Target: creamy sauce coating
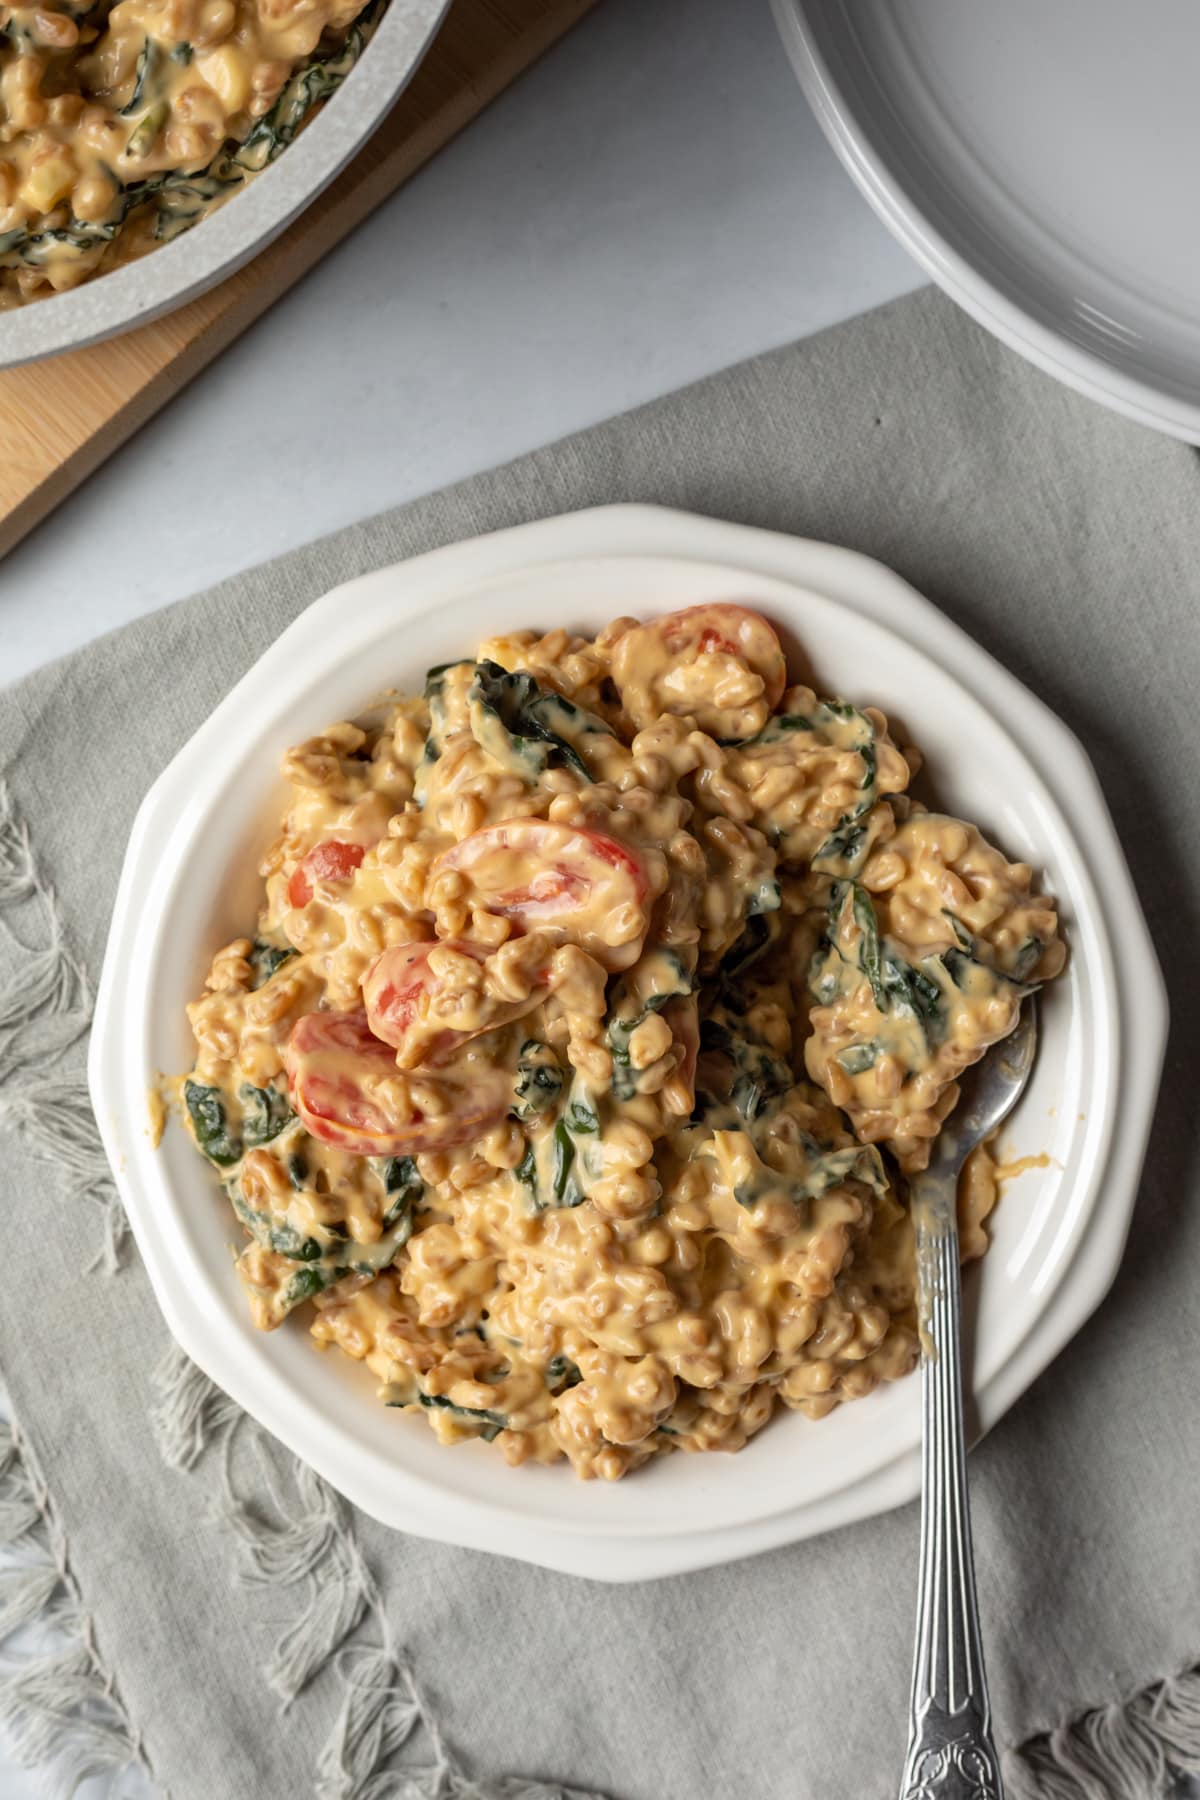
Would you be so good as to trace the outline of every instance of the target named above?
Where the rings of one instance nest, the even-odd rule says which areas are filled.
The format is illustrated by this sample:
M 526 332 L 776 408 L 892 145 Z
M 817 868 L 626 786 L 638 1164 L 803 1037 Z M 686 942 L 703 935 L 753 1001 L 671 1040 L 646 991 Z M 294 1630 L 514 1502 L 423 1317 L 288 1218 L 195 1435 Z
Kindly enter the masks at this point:
M 893 744 L 882 713 L 786 685 L 782 653 L 767 621 L 733 604 L 699 607 L 644 624 L 621 618 L 594 639 L 519 631 L 492 639 L 368 727 L 344 721 L 286 755 L 291 803 L 261 866 L 265 900 L 253 934 L 224 946 L 189 1013 L 198 1051 L 181 1091 L 191 1134 L 219 1171 L 247 1240 L 237 1264 L 255 1322 L 267 1330 L 307 1307 L 313 1339 L 367 1365 L 385 1404 L 422 1415 L 441 1441 L 492 1440 L 510 1463 L 569 1461 L 580 1476 L 615 1479 L 659 1453 L 739 1448 L 782 1406 L 815 1418 L 911 1370 L 918 1353 L 913 1246 L 903 1173 L 923 1167 L 962 1070 L 1015 1025 L 1022 995 L 1062 966 L 1053 905 L 970 824 L 923 811 L 906 793 L 918 754 Z M 964 1256 L 983 1254 L 998 1172 L 983 1150 L 970 1160 L 960 1193 Z

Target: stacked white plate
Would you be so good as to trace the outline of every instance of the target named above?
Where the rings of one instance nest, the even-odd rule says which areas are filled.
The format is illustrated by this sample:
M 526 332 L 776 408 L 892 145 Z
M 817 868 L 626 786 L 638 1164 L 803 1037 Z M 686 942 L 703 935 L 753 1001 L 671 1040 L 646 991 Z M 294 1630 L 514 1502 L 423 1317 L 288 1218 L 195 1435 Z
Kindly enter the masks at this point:
M 843 162 L 886 224 L 941 286 L 990 330 L 1051 374 L 1132 418 L 1190 441 L 1200 441 L 1200 108 L 1195 97 L 1200 55 L 1200 7 L 1190 0 L 1007 0 L 771 0 L 780 29 L 807 96 Z

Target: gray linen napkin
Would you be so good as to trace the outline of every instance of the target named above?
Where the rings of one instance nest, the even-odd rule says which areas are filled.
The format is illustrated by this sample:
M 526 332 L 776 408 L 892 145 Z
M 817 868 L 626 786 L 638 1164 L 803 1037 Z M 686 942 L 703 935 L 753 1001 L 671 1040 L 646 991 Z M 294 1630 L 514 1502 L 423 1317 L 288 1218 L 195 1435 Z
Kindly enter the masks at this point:
M 631 1800 L 882 1800 L 895 1789 L 902 1749 L 915 1578 L 914 1508 L 722 1570 L 620 1590 L 399 1536 L 347 1512 L 258 1432 L 231 1431 L 231 1409 L 164 1351 L 167 1337 L 132 1249 L 117 1274 L 94 1269 L 107 1212 L 77 1075 L 88 1000 L 80 965 L 97 970 L 123 846 L 136 805 L 155 774 L 252 660 L 310 600 L 349 576 L 469 534 L 600 501 L 651 500 L 857 546 L 895 566 L 1041 694 L 1078 732 L 1097 761 L 1174 991 L 1174 1036 L 1129 1253 L 1106 1306 L 972 1459 L 982 1600 L 998 1727 L 1013 1792 L 1065 1800 L 1137 1800 L 1166 1790 L 1165 1763 L 1200 1768 L 1200 1458 L 1195 960 L 1200 836 L 1194 717 L 1200 674 L 1200 468 L 1192 451 L 1109 416 L 1033 371 L 928 291 L 314 545 L 122 631 L 4 693 L 0 756 L 12 793 L 0 847 L 0 1051 L 5 1273 L 0 1360 L 27 1443 L 0 1485 L 0 1537 L 31 1524 L 31 1568 L 10 1610 L 33 1614 L 51 1590 L 85 1635 L 65 1662 L 23 1668 L 0 1689 L 0 1707 L 31 1755 L 57 1749 L 65 1766 L 119 1761 L 131 1744 L 175 1800 L 552 1795 L 557 1781 Z

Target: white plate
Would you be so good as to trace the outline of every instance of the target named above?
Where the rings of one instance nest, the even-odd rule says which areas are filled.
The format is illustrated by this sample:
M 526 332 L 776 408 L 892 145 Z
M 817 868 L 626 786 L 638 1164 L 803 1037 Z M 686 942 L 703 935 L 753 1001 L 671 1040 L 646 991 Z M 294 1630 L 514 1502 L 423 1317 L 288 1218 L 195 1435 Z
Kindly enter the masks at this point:
M 1037 700 L 889 570 L 849 551 L 649 508 L 617 507 L 567 516 L 450 547 L 351 583 L 310 607 L 265 654 L 153 786 L 135 821 L 101 984 L 89 1068 L 96 1117 L 166 1322 L 189 1355 L 242 1405 L 367 1512 L 403 1529 L 613 1581 L 680 1571 L 773 1546 L 908 1498 L 916 1488 L 917 1383 L 902 1381 L 815 1424 L 796 1414 L 779 1419 L 738 1456 L 669 1457 L 617 1485 L 578 1483 L 566 1468 L 510 1470 L 482 1445 L 443 1449 L 423 1424 L 380 1407 L 370 1375 L 344 1358 L 316 1355 L 301 1324 L 256 1334 L 231 1268 L 232 1218 L 211 1174 L 176 1124 L 155 1152 L 147 1136 L 146 1091 L 157 1070 L 185 1070 L 192 1056 L 183 1003 L 199 989 L 213 949 L 244 931 L 256 908 L 255 863 L 286 798 L 275 769 L 284 747 L 365 705 L 386 685 L 417 689 L 428 666 L 472 650 L 480 636 L 506 626 L 564 624 L 594 630 L 613 616 L 729 597 L 759 606 L 799 643 L 825 688 L 875 702 L 905 723 L 927 754 L 937 795 L 1043 871 L 1060 903 L 1072 953 L 1065 976 L 1047 993 L 1036 1073 L 1006 1136 L 1014 1155 L 1047 1153 L 1053 1166 L 1013 1183 L 1002 1204 L 979 1293 L 974 1380 L 982 1426 L 990 1427 L 1099 1302 L 1120 1260 L 1153 1103 L 1165 1029 L 1162 982 L 1097 782 L 1077 742 Z
M 808 98 L 842 161 L 884 221 L 937 282 L 980 322 L 1049 373 L 1137 420 L 1193 442 L 1200 441 L 1200 247 L 1195 190 L 1200 144 L 1196 75 L 1200 62 L 1200 8 L 1189 0 L 1002 0 L 771 0 L 777 21 Z
M 78 348 L 145 323 L 203 293 L 242 266 L 283 231 L 355 155 L 407 85 L 436 33 L 449 0 L 389 0 L 387 12 L 346 82 L 284 153 L 229 201 L 189 231 L 138 260 L 69 291 L 0 315 L 0 368 Z

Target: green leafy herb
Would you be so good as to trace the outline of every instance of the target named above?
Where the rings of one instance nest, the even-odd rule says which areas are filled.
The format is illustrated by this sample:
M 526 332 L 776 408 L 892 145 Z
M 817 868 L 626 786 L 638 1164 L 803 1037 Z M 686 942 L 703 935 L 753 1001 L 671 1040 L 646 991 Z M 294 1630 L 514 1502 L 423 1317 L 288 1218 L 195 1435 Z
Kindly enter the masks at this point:
M 560 1354 L 553 1357 L 547 1365 L 545 1373 L 546 1386 L 553 1395 L 579 1384 L 582 1380 L 582 1375 L 576 1364 L 564 1355 Z
M 785 1175 L 769 1169 L 758 1182 L 737 1186 L 733 1195 L 741 1206 L 752 1207 L 768 1193 L 776 1197 L 783 1196 L 797 1204 L 804 1204 L 820 1198 L 833 1188 L 853 1179 L 863 1182 L 880 1195 L 887 1193 L 888 1179 L 879 1151 L 873 1146 L 854 1145 L 831 1149 L 822 1146 L 805 1133 L 801 1140 L 807 1156 L 807 1168 L 799 1174 Z
M 943 952 L 940 960 L 952 982 L 961 991 L 979 991 L 978 983 L 981 979 L 994 985 L 1004 983 L 1024 995 L 1035 991 L 1036 984 L 1030 984 L 1022 977 L 1032 969 L 1041 953 L 1042 945 L 1035 939 L 1029 939 L 1016 954 L 1013 971 L 1001 970 L 980 956 L 974 940 L 967 937 L 970 948 L 952 947 Z
M 593 779 L 585 762 L 565 733 L 578 737 L 590 731 L 606 731 L 600 722 L 558 694 L 542 688 L 528 672 L 511 673 L 487 659 L 477 665 L 469 699 L 473 735 L 483 748 L 503 763 L 515 758 L 534 777 L 550 766 L 567 768 L 589 784 Z
M 528 1122 L 554 1107 L 558 1101 L 564 1081 L 563 1070 L 551 1046 L 539 1040 L 529 1038 L 521 1045 L 517 1069 L 517 1082 L 511 1116 L 523 1122 Z
M 566 1121 L 570 1130 L 577 1134 L 587 1134 L 599 1132 L 599 1117 L 595 1109 L 586 1102 L 572 1101 L 567 1110 Z
M 779 881 L 773 876 L 765 876 L 750 895 L 746 909 L 747 919 L 780 910 L 782 903 L 782 896 Z
M 296 950 L 290 946 L 274 946 L 262 940 L 255 940 L 248 957 L 253 977 L 252 987 L 256 990 L 266 984 L 284 964 L 297 955 Z
M 889 943 L 881 941 L 876 913 L 869 894 L 858 883 L 834 883 L 831 895 L 831 916 L 835 921 L 841 914 L 849 887 L 853 919 L 860 932 L 858 963 L 870 983 L 877 1006 L 883 1013 L 899 1007 L 911 1013 L 926 1027 L 937 1026 L 941 1020 L 943 1000 L 941 987 L 935 979 L 908 961 Z
M 1041 958 L 1045 947 L 1040 940 L 1030 936 L 1021 946 L 1015 957 L 1012 978 L 1022 983 L 1033 972 Z
M 587 1091 L 578 1083 L 563 1111 L 550 1128 L 529 1141 L 524 1156 L 513 1173 L 528 1188 L 531 1205 L 538 1212 L 557 1207 L 572 1208 L 581 1204 L 587 1197 L 587 1177 L 598 1173 L 594 1143 L 600 1132 L 599 1114 Z
M 479 1435 L 484 1442 L 491 1442 L 507 1425 L 507 1419 L 503 1414 L 489 1409 L 476 1409 L 457 1406 L 444 1396 L 434 1396 L 421 1391 L 417 1397 L 419 1404 L 427 1410 L 443 1410 L 465 1423 L 480 1425 Z
M 882 1046 L 874 1042 L 869 1042 L 850 1046 L 838 1054 L 836 1060 L 847 1074 L 853 1076 L 864 1073 L 874 1065 L 882 1051 Z
M 352 1275 L 375 1275 L 388 1268 L 411 1234 L 411 1219 L 406 1216 L 401 1218 L 374 1243 L 365 1244 L 343 1237 L 325 1246 L 319 1246 L 321 1257 L 306 1261 L 304 1268 L 291 1278 L 282 1295 L 283 1311 L 287 1311 L 302 1301 Z M 285 1249 L 280 1254 L 294 1254 Z
M 311 112 L 335 93 L 357 61 L 377 22 L 382 6 L 378 1 L 359 16 L 340 48 L 332 50 L 324 60 L 313 61 L 295 73 L 284 86 L 273 107 L 255 126 L 236 153 L 235 160 L 242 168 L 256 172 L 275 159 L 293 140 Z
M 851 907 L 853 919 L 860 932 L 858 955 L 859 965 L 869 981 L 877 1004 L 882 1011 L 888 1008 L 888 996 L 883 981 L 880 940 L 877 918 L 872 901 L 866 891 L 853 882 L 850 886 Z M 839 911 L 843 900 L 843 892 L 839 884 L 835 884 L 831 897 L 832 910 Z
M 943 994 L 938 982 L 916 965 L 910 963 L 890 947 L 885 947 L 881 960 L 881 974 L 889 1005 L 898 1005 L 916 1016 L 927 1030 L 937 1029 L 942 1022 Z
M 290 1279 L 282 1297 L 285 1309 L 290 1310 L 324 1289 L 329 1283 L 325 1280 L 323 1272 L 313 1267 L 306 1267 L 299 1270 Z
M 552 1181 L 552 1189 L 555 1205 L 571 1208 L 581 1203 L 584 1197 L 577 1181 L 571 1178 L 576 1155 L 576 1146 L 565 1121 L 560 1119 L 554 1127 L 554 1167 Z
M 760 733 L 750 739 L 725 739 L 719 740 L 724 746 L 750 750 L 777 742 L 795 733 L 814 731 L 813 723 L 805 714 L 773 714 Z
M 613 1069 L 612 1092 L 618 1101 L 632 1099 L 638 1093 L 638 1072 L 633 1068 L 629 1046 L 630 1039 L 638 1027 L 651 1013 L 662 1011 L 672 999 L 689 995 L 693 990 L 693 977 L 676 952 L 663 950 L 657 953 L 652 966 L 656 976 L 662 977 L 661 984 L 654 992 L 645 992 L 644 976 L 636 978 L 628 976 L 618 983 L 613 995 L 606 1032 L 606 1043 L 612 1057 Z
M 169 105 L 165 100 L 154 104 L 147 110 L 135 127 L 121 153 L 123 158 L 140 159 L 149 153 L 167 121 L 169 114 Z
M 402 1194 L 414 1190 L 423 1193 L 423 1186 L 414 1158 L 410 1156 L 396 1156 L 384 1159 L 382 1172 L 384 1181 L 385 1191 L 389 1196 Z
M 135 117 L 152 96 L 147 90 L 154 85 L 162 60 L 161 48 L 154 39 L 147 37 L 143 42 L 136 65 L 134 90 L 129 101 L 119 114 L 124 117 Z
M 468 659 L 457 659 L 430 668 L 427 672 L 424 690 L 424 698 L 428 701 L 443 698 L 445 676 L 451 671 L 457 668 L 468 666 Z
M 960 918 L 956 918 L 947 906 L 940 913 L 950 925 L 959 943 L 961 954 L 949 949 L 943 955 L 946 971 L 956 986 L 964 986 L 972 966 L 986 968 L 991 975 L 1025 989 L 1026 994 L 1033 994 L 1034 988 L 1027 983 L 1045 948 L 1040 938 L 1026 938 L 1015 957 L 1011 968 L 997 968 L 985 955 L 981 957 L 979 943 Z
M 722 959 L 719 970 L 719 978 L 723 985 L 736 976 L 740 976 L 776 943 L 780 930 L 780 919 L 775 912 L 755 912 L 748 917 L 744 930 Z
M 317 1237 L 299 1232 L 285 1216 L 253 1207 L 246 1199 L 236 1178 L 226 1185 L 233 1210 L 257 1243 L 263 1247 L 289 1259 L 308 1264 L 320 1261 L 330 1248 Z
M 245 1146 L 254 1147 L 267 1143 L 280 1134 L 295 1117 L 284 1091 L 273 1087 L 259 1088 L 245 1082 L 237 1090 L 243 1113 L 243 1138 Z
M 40 267 L 65 246 L 84 254 L 107 245 L 116 236 L 117 224 L 94 224 L 71 220 L 68 225 L 29 232 L 23 226 L 0 234 L 0 256 L 15 252 L 26 266 Z
M 413 1158 L 405 1156 L 386 1159 L 382 1169 L 385 1189 L 389 1202 L 382 1219 L 383 1230 L 396 1232 L 396 1247 L 400 1247 L 408 1241 L 413 1228 L 413 1212 L 424 1196 L 424 1186 Z M 395 1230 L 403 1224 L 402 1233 Z
M 203 1085 L 189 1079 L 184 1084 L 184 1099 L 198 1147 L 214 1164 L 225 1167 L 237 1162 L 242 1154 L 242 1142 L 230 1131 L 224 1101 L 219 1088 Z
M 709 1016 L 701 1022 L 700 1051 L 725 1057 L 732 1065 L 728 1084 L 722 1083 L 721 1091 L 745 1121 L 750 1124 L 759 1117 L 771 1101 L 789 1090 L 793 1083 L 791 1074 L 786 1065 L 766 1047 L 735 1031 L 720 1018 Z
M 170 242 L 190 228 L 210 210 L 214 202 L 243 185 L 246 177 L 242 171 L 231 169 L 223 173 L 211 171 L 189 176 L 180 171 L 156 184 L 157 190 L 154 236 L 157 242 Z
M 830 872 L 833 865 L 847 875 L 856 874 L 861 867 L 871 840 L 870 825 L 860 821 L 856 812 L 847 817 L 851 822 L 843 822 L 823 842 L 813 856 L 812 867 L 819 872 Z

